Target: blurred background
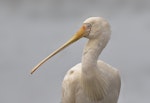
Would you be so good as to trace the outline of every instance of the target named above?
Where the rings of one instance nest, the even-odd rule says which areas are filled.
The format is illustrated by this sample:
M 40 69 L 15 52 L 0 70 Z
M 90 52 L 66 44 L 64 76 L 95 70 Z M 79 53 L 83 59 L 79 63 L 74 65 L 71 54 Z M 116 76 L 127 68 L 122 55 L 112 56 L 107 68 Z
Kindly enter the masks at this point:
M 72 45 L 47 62 L 37 71 L 32 75 L 30 75 L 30 70 L 41 60 L 70 38 L 82 24 L 85 19 L 92 16 L 102 16 L 108 20 L 112 29 L 112 35 L 109 43 L 99 58 L 120 70 L 122 81 L 122 87 L 118 103 L 148 103 L 150 100 L 150 29 L 150 0 L 0 0 L 0 103 L 60 103 L 61 99 L 61 83 L 66 72 L 69 69 L 81 61 L 82 51 L 87 39 L 83 39 Z

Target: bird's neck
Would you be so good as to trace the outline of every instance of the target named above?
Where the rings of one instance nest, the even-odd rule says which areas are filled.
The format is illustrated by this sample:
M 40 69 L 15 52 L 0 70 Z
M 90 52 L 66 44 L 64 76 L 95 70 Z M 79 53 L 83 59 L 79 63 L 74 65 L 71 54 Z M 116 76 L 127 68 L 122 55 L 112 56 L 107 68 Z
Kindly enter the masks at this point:
M 83 52 L 82 63 L 82 72 L 85 73 L 89 72 L 91 75 L 91 71 L 93 71 L 93 69 L 97 69 L 97 62 L 98 58 L 104 47 L 103 48 L 102 42 L 99 41 L 101 40 L 93 39 L 92 39 L 88 41 L 85 47 Z
M 107 90 L 105 89 L 107 86 L 107 85 L 103 76 L 100 69 L 102 69 L 98 67 L 97 62 L 99 56 L 105 46 L 104 47 L 103 42 L 99 42 L 102 40 L 89 40 L 85 47 L 84 52 L 83 50 L 82 66 L 82 75 L 81 80 L 83 89 L 85 93 L 89 98 L 90 99 L 94 101 L 97 101 L 103 99 L 105 95 Z

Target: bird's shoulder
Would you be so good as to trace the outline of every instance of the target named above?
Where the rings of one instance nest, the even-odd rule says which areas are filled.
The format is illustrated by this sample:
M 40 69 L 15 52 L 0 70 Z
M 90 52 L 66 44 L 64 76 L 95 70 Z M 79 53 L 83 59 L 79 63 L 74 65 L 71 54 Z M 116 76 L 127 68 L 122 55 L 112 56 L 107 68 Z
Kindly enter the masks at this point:
M 76 65 L 75 66 L 68 70 L 64 78 L 64 81 L 72 81 L 72 82 L 79 78 L 80 78 L 81 72 L 81 63 L 80 63 Z
M 119 73 L 118 69 L 117 69 L 112 66 L 101 60 L 98 60 L 98 66 L 104 70 L 105 71 L 107 71 L 117 74 Z
M 74 99 L 75 95 L 76 88 L 79 88 L 79 83 L 80 85 L 79 80 L 81 76 L 81 63 L 80 63 L 76 65 L 67 71 L 67 72 L 62 83 L 62 103 L 75 103 L 75 97 Z
M 99 68 L 101 68 L 100 72 L 101 71 L 102 74 L 103 72 L 103 75 L 108 75 L 107 76 L 107 78 L 115 79 L 120 85 L 121 79 L 119 70 L 108 64 L 101 60 L 98 60 L 98 64 Z M 105 76 L 105 77 L 106 77 L 106 76 Z
M 120 86 L 121 84 L 121 78 L 119 70 L 108 64 L 101 60 L 98 60 L 98 64 L 99 68 L 101 68 L 100 72 L 101 70 L 101 72 L 106 78 L 107 77 L 107 79 L 112 81 L 116 81 L 116 85 Z M 107 76 L 106 76 L 106 75 L 107 75 Z

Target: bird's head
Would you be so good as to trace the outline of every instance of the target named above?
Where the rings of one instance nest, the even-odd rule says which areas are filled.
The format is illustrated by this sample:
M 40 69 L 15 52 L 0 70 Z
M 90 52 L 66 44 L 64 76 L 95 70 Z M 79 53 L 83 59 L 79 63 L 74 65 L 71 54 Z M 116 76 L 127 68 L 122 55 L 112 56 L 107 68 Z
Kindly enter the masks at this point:
M 101 17 L 91 17 L 87 19 L 83 22 L 83 26 L 87 27 L 85 28 L 85 32 L 86 31 L 84 35 L 86 35 L 83 37 L 86 37 L 90 39 L 97 38 L 101 36 L 102 35 L 106 36 L 106 34 L 109 34 L 107 36 L 110 36 L 110 32 L 111 32 L 109 23 L 103 18 Z
M 43 60 L 36 66 L 32 69 L 31 74 L 41 66 L 42 64 L 55 55 L 68 46 L 78 40 L 83 37 L 85 37 L 89 39 L 103 38 L 101 39 L 106 41 L 105 38 L 105 37 L 109 38 L 110 36 L 110 27 L 107 21 L 101 17 L 91 17 L 87 19 L 83 22 L 83 24 L 79 30 L 75 33 L 71 39 L 70 39 L 63 45 L 47 57 Z M 107 42 L 106 43 L 107 45 Z

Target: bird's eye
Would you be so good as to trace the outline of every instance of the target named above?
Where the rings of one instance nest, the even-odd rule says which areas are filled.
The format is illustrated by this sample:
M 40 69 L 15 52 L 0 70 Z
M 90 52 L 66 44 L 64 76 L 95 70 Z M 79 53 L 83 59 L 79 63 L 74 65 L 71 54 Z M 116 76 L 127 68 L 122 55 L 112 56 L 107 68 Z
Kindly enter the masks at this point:
M 87 29 L 91 29 L 92 25 L 89 23 L 85 23 Z

